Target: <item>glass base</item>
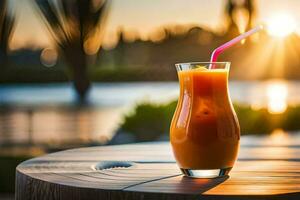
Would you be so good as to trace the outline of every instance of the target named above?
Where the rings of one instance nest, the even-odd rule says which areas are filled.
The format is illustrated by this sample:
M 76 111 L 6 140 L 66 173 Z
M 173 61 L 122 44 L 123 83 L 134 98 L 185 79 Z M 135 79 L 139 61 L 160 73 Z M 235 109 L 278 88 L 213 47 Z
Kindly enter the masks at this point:
M 188 177 L 197 178 L 215 178 L 222 177 L 228 175 L 228 174 L 232 168 L 230 167 L 231 168 L 215 169 L 182 169 L 181 167 L 181 170 L 184 175 Z

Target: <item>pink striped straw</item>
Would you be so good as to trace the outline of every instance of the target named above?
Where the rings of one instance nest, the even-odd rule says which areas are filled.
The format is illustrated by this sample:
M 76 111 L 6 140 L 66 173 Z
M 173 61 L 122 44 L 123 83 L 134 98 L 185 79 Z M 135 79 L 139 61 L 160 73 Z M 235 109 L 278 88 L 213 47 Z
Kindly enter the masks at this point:
M 242 34 L 235 38 L 220 46 L 214 50 L 211 56 L 211 58 L 210 62 L 216 62 L 218 57 L 223 51 L 244 39 L 249 36 L 263 29 L 263 27 L 264 26 L 260 25 Z M 210 68 L 213 68 L 213 65 L 210 65 Z

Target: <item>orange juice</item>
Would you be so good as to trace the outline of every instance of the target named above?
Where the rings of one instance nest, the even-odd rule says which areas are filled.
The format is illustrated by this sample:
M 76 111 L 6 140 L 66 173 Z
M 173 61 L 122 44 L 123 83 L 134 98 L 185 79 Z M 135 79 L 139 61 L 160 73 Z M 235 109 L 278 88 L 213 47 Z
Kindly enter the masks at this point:
M 180 85 L 180 94 L 177 107 L 172 120 L 170 131 L 170 139 L 175 157 L 179 166 L 186 175 L 192 175 L 186 174 L 186 170 L 225 170 L 223 173 L 227 174 L 233 166 L 237 156 L 239 145 L 240 133 L 238 121 L 228 94 L 228 74 L 229 68 L 219 69 L 208 69 L 198 66 L 193 69 L 178 70 L 178 74 Z

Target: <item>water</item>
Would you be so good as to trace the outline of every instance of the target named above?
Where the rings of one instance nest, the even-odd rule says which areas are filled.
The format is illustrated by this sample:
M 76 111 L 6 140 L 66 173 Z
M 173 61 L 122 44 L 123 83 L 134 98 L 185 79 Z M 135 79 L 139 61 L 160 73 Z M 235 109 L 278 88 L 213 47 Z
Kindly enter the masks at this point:
M 163 103 L 177 98 L 179 88 L 176 82 L 145 82 L 141 83 L 97 83 L 93 85 L 89 95 L 90 106 L 86 107 L 76 107 L 74 102 L 75 94 L 70 84 L 58 84 L 0 85 L 0 145 L 15 144 L 49 144 L 54 145 L 88 143 L 95 142 L 100 143 L 104 143 L 110 140 L 113 136 L 122 122 L 124 114 L 131 112 L 134 105 L 140 102 L 152 102 Z M 257 82 L 244 82 L 232 81 L 230 84 L 230 91 L 233 102 L 248 104 L 254 107 L 270 107 L 273 111 L 278 112 L 285 108 L 284 106 L 290 104 L 298 104 L 300 101 L 300 94 L 298 89 L 300 86 L 300 82 L 294 81 L 285 82 L 276 80 L 275 81 Z
M 158 83 L 145 82 L 147 83 L 99 83 L 93 84 L 92 88 L 89 94 L 89 102 L 94 106 L 99 106 L 103 107 L 108 106 L 121 106 L 143 100 L 148 101 L 157 101 L 168 100 L 171 98 L 175 98 L 178 92 L 178 86 L 176 82 Z M 75 96 L 75 92 L 70 84 L 41 84 L 37 85 L 8 85 L 0 86 L 0 104 L 12 104 L 24 106 L 32 105 L 36 106 L 45 105 L 49 106 L 54 105 L 69 105 L 74 103 Z

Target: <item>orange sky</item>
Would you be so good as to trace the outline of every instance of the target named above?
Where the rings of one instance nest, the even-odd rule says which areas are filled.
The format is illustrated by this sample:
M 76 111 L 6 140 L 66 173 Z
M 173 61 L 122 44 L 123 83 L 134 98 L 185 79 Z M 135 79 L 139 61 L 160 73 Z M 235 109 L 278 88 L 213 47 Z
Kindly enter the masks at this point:
M 214 29 L 222 26 L 222 17 L 224 10 L 225 0 L 151 0 L 113 0 L 110 14 L 108 20 L 104 43 L 110 43 L 116 39 L 116 31 L 119 27 L 123 27 L 125 30 L 138 32 L 142 37 L 146 38 L 160 26 L 172 24 L 183 24 L 190 23 L 197 24 Z M 37 46 L 48 46 L 51 44 L 47 30 L 41 21 L 40 17 L 36 13 L 33 8 L 34 6 L 29 4 L 30 0 L 12 0 L 17 12 L 19 19 L 17 23 L 16 31 L 13 37 L 12 44 L 12 48 L 19 48 L 26 45 Z M 263 22 L 270 16 L 276 13 L 285 12 L 289 13 L 298 21 L 300 21 L 300 13 L 298 10 L 300 7 L 300 0 L 257 0 L 258 18 L 258 22 Z

